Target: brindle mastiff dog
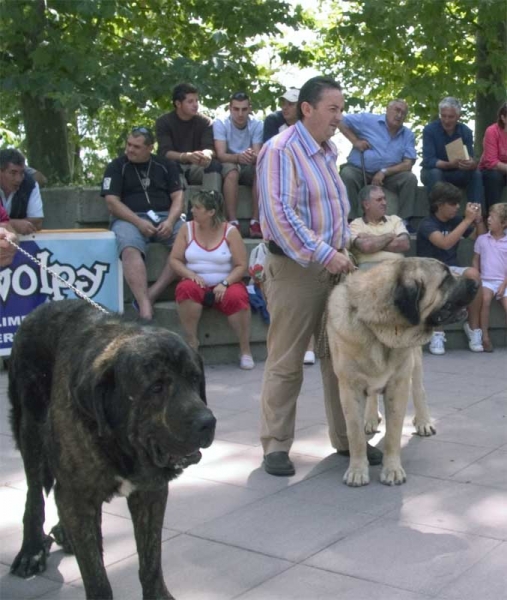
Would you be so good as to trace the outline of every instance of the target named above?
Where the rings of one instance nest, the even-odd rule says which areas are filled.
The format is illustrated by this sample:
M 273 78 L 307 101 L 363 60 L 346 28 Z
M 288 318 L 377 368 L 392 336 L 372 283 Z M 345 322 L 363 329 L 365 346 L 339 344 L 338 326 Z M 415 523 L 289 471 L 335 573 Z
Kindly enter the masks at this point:
M 327 330 L 334 369 L 339 381 L 340 397 L 346 421 L 350 455 L 350 465 L 344 476 L 344 482 L 351 487 L 369 484 L 369 477 L 364 426 L 366 396 L 383 393 L 386 419 L 386 435 L 381 482 L 388 485 L 401 484 L 407 479 L 400 458 L 400 450 L 402 430 L 410 388 L 410 381 L 421 352 L 420 347 L 429 341 L 435 328 L 466 318 L 466 306 L 474 299 L 478 286 L 472 280 L 454 277 L 446 265 L 436 260 L 423 258 L 408 258 L 400 260 L 383 262 L 368 271 L 356 271 L 334 289 L 329 298 Z
M 46 560 L 53 538 L 44 533 L 44 507 L 43 488 L 48 494 L 53 486 L 60 522 L 51 532 L 58 543 L 76 555 L 88 599 L 96 600 L 113 598 L 102 557 L 101 505 L 117 494 L 126 496 L 133 523 L 139 559 L 139 575 L 145 599 L 173 599 L 164 582 L 161 565 L 161 532 L 168 493 L 168 482 L 180 474 L 184 468 L 200 459 L 200 449 L 211 445 L 214 436 L 215 418 L 206 405 L 203 367 L 198 355 L 175 334 L 142 322 L 129 321 L 118 315 L 106 315 L 82 300 L 67 300 L 43 305 L 28 315 L 16 333 L 9 365 L 9 389 L 12 429 L 23 458 L 28 486 L 22 546 L 11 567 L 11 572 L 26 578 L 45 570 Z

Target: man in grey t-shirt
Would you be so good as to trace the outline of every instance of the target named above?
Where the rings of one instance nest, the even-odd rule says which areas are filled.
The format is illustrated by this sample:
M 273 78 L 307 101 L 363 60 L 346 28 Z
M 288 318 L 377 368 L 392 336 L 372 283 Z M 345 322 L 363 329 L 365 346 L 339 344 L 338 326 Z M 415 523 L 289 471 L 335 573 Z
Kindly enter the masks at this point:
M 227 219 L 239 229 L 239 223 L 237 219 L 238 189 L 240 183 L 252 186 L 253 204 L 249 232 L 251 238 L 263 238 L 258 219 L 258 203 L 255 176 L 255 167 L 258 153 L 262 145 L 263 126 L 262 122 L 250 116 L 251 106 L 248 95 L 242 92 L 237 92 L 231 97 L 229 105 L 230 116 L 224 119 L 217 119 L 213 125 L 214 144 L 217 157 L 222 164 L 223 190 Z

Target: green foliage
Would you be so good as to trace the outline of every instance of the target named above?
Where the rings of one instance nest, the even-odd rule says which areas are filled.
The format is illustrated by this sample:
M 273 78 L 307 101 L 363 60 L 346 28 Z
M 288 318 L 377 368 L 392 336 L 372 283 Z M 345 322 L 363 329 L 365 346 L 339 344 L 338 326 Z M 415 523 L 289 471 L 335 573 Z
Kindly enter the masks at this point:
M 272 107 L 281 87 L 273 81 L 278 67 L 289 64 L 315 68 L 340 80 L 344 86 L 349 109 L 382 109 L 391 98 L 402 97 L 408 101 L 416 131 L 436 114 L 438 101 L 445 95 L 459 96 L 465 106 L 465 119 L 475 117 L 481 128 L 491 122 L 495 109 L 506 96 L 507 15 L 506 0 L 316 0 L 313 17 L 287 0 L 81 0 L 0 0 L 0 122 L 1 144 L 14 144 L 24 149 L 33 165 L 46 172 L 51 181 L 98 182 L 105 162 L 122 150 L 126 133 L 133 124 L 151 125 L 161 113 L 172 109 L 171 90 L 179 81 L 191 81 L 199 87 L 202 105 L 212 108 L 225 104 L 232 91 L 249 90 L 255 108 Z M 310 32 L 300 43 L 292 33 L 299 29 Z M 258 58 L 260 50 L 268 58 L 261 63 Z
M 254 54 L 279 33 L 281 25 L 292 27 L 302 21 L 302 12 L 281 0 L 103 0 L 0 0 L 0 100 L 4 109 L 0 128 L 17 133 L 18 144 L 28 150 L 30 160 L 37 160 L 29 154 L 35 145 L 23 137 L 30 134 L 26 116 L 22 112 L 22 97 L 27 95 L 48 107 L 48 100 L 55 113 L 65 112 L 69 133 L 69 148 L 78 147 L 85 162 L 83 173 L 96 177 L 96 153 L 102 149 L 104 161 L 116 153 L 132 123 L 150 123 L 164 111 L 171 109 L 171 89 L 177 82 L 190 81 L 198 85 L 202 103 L 213 107 L 225 102 L 234 90 L 247 89 L 258 104 L 271 102 L 271 72 L 255 63 Z M 50 143 L 64 143 L 61 139 Z
M 437 115 L 437 104 L 444 96 L 451 95 L 461 99 L 465 109 L 464 119 L 475 117 L 476 90 L 492 97 L 499 105 L 506 93 L 507 9 L 505 0 L 368 0 L 343 2 L 338 0 L 329 0 L 330 11 L 320 29 L 320 35 L 312 47 L 307 47 L 299 58 L 300 64 L 305 65 L 312 60 L 321 71 L 334 76 L 344 84 L 350 108 L 362 108 L 359 98 L 370 108 L 381 109 L 391 99 L 399 97 L 406 99 L 410 106 L 410 119 L 416 123 L 416 129 Z M 486 42 L 486 60 L 491 69 L 491 76 L 486 79 L 477 78 L 476 50 L 476 37 L 479 33 Z M 288 45 L 288 55 L 295 50 Z

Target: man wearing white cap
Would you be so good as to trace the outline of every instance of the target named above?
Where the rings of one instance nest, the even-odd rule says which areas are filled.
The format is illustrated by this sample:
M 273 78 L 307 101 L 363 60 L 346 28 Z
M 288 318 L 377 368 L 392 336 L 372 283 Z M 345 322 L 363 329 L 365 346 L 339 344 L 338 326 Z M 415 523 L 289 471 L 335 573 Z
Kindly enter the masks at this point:
M 286 129 L 297 121 L 297 104 L 299 97 L 299 89 L 295 88 L 288 88 L 280 98 L 280 102 L 281 110 L 275 112 L 269 115 L 264 121 L 263 136 L 263 143 L 264 143 L 274 136 Z

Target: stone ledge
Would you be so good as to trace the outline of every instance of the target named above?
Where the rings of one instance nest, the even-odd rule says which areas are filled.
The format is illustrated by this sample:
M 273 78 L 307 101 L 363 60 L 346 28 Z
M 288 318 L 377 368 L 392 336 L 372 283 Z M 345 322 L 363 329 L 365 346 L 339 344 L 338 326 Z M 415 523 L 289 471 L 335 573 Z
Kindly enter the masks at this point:
M 239 358 L 239 350 L 237 339 L 227 321 L 226 316 L 213 309 L 204 309 L 199 325 L 198 334 L 200 342 L 200 352 L 206 364 L 212 364 L 235 363 Z M 164 301 L 155 303 L 155 310 L 154 319 L 158 325 L 182 335 L 183 333 L 175 302 Z M 266 339 L 268 327 L 261 318 L 259 314 L 252 314 L 250 343 L 254 360 L 266 360 Z M 125 308 L 125 313 L 133 317 L 136 313 L 129 303 Z
M 238 347 L 236 338 L 225 316 L 212 309 L 204 309 L 199 325 L 200 352 L 207 364 L 235 363 L 238 359 Z M 155 320 L 158 325 L 183 335 L 175 302 L 158 302 L 155 306 Z M 251 329 L 251 346 L 255 360 L 266 360 L 266 348 L 265 344 L 268 327 L 263 321 L 259 314 L 252 314 Z M 499 347 L 507 347 L 507 328 L 505 324 L 505 317 L 502 307 L 496 302 L 492 308 L 490 330 L 493 345 Z M 447 349 L 468 349 L 468 341 L 461 324 L 454 324 L 445 328 Z M 136 313 L 129 303 L 125 308 L 125 313 L 134 317 Z
M 63 229 L 108 227 L 109 216 L 105 202 L 100 196 L 100 188 L 44 188 L 42 192 L 45 214 L 44 229 Z M 208 364 L 233 363 L 238 360 L 238 348 L 235 337 L 224 316 L 212 310 L 205 310 L 200 324 L 199 333 L 203 358 Z M 162 326 L 181 333 L 181 328 L 174 302 L 174 284 L 162 296 L 162 301 L 155 305 L 155 321 Z M 265 344 L 267 329 L 259 315 L 252 315 L 252 349 L 255 360 L 264 360 L 266 355 Z M 504 314 L 499 304 L 494 303 L 491 316 L 492 341 L 495 346 L 507 346 L 507 327 Z M 150 282 L 154 282 L 167 257 L 167 250 L 163 245 L 154 244 L 149 247 L 147 255 L 148 278 Z M 240 198 L 238 214 L 243 233 L 247 233 L 249 219 L 251 212 L 251 189 L 240 185 Z M 447 349 L 467 348 L 467 340 L 460 324 L 446 328 Z M 471 264 L 474 243 L 469 240 L 462 240 L 459 249 L 460 264 Z M 427 200 L 424 188 L 419 188 L 416 213 L 417 220 L 427 215 Z M 125 284 L 125 313 L 134 313 L 130 305 L 131 295 Z M 260 241 L 247 238 L 245 242 L 249 254 Z M 411 247 L 408 256 L 415 255 L 415 236 L 412 236 Z M 191 186 L 185 192 L 186 200 L 198 188 Z M 390 212 L 393 212 L 393 200 L 391 196 Z M 503 198 L 507 202 L 507 189 Z
M 44 229 L 64 229 L 102 227 L 107 227 L 109 220 L 109 215 L 105 201 L 100 195 L 100 187 L 63 187 L 61 188 L 42 188 L 41 193 L 44 205 Z M 252 197 L 251 188 L 246 186 L 239 186 L 238 217 L 242 227 L 243 234 L 247 233 L 249 219 L 252 213 Z M 418 220 L 428 215 L 428 204 L 426 191 L 424 187 L 418 187 L 414 218 Z M 397 212 L 398 203 L 396 195 L 386 190 L 386 195 L 388 202 L 388 214 L 393 214 Z M 199 186 L 189 186 L 185 191 L 185 204 L 187 205 L 192 194 L 199 189 Z M 507 202 L 507 188 L 505 188 L 502 201 Z M 463 205 L 466 201 L 466 197 L 463 192 Z

